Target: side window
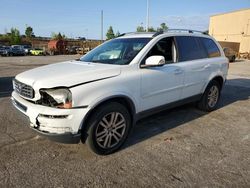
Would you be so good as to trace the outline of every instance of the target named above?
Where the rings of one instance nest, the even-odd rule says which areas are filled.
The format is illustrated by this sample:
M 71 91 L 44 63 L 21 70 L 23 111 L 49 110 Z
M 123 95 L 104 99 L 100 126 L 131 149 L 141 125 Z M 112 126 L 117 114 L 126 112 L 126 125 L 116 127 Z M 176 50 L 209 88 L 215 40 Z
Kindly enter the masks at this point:
M 166 63 L 172 63 L 176 62 L 176 50 L 174 41 L 173 37 L 170 37 L 162 39 L 156 43 L 148 53 L 144 59 L 148 58 L 148 57 L 157 55 L 165 57 Z M 144 64 L 145 62 L 141 63 Z
M 197 37 L 183 36 L 177 36 L 176 38 L 178 51 L 179 55 L 179 62 L 188 61 L 205 58 L 207 58 L 207 54 L 203 47 L 200 45 L 198 40 Z
M 205 48 L 206 48 L 208 55 L 209 58 L 216 57 L 217 57 L 221 56 L 220 51 L 218 47 L 212 39 L 206 38 L 200 38 L 201 41 Z

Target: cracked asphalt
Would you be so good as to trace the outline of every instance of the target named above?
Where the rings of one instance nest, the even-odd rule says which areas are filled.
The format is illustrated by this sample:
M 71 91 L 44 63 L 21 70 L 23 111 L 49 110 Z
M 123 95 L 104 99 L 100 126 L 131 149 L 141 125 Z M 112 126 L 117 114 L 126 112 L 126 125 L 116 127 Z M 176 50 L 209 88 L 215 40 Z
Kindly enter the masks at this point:
M 151 116 L 138 122 L 122 150 L 112 155 L 106 156 L 98 156 L 90 152 L 84 144 L 68 145 L 56 143 L 36 135 L 28 126 L 28 122 L 26 118 L 15 110 L 10 101 L 10 94 L 12 89 L 11 80 L 16 74 L 29 69 L 48 64 L 76 58 L 78 56 L 48 56 L 44 57 L 0 57 L 0 187 L 250 187 L 250 61 L 239 61 L 230 64 L 228 80 L 223 90 L 219 107 L 215 112 L 205 113 L 197 110 L 193 104 L 186 105 Z

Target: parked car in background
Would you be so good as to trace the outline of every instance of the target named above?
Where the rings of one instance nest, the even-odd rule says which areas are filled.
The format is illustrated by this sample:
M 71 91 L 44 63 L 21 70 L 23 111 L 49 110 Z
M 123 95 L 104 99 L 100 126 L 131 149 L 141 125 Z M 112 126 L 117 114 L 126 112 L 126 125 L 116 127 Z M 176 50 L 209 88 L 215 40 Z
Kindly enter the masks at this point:
M 0 46 L 0 54 L 1 56 L 4 50 L 4 46 Z
M 82 41 L 86 41 L 86 38 L 84 37 L 79 37 L 78 40 Z
M 24 49 L 26 55 L 30 54 L 30 53 L 31 48 L 32 50 L 31 45 L 22 45 Z
M 78 46 L 71 46 L 66 49 L 68 54 L 77 54 L 78 47 L 79 48 L 81 47 Z
M 84 47 L 80 47 L 76 49 L 77 53 L 77 54 L 82 55 L 83 55 L 89 52 L 91 49 L 88 47 L 82 48 Z
M 223 48 L 223 50 L 225 54 L 225 55 L 229 60 L 231 62 L 235 62 L 237 54 L 234 50 L 228 47 L 224 47 L 226 48 Z
M 12 50 L 12 55 L 17 56 L 21 55 L 24 56 L 25 55 L 25 51 L 22 45 L 13 45 L 11 46 Z
M 45 54 L 44 50 L 39 48 L 35 48 L 35 49 L 30 50 L 30 54 L 33 55 L 37 56 L 40 55 L 45 55 Z
M 12 56 L 13 55 L 12 50 L 13 49 L 9 46 L 3 46 L 1 47 L 0 48 L 0 55 L 3 56 Z

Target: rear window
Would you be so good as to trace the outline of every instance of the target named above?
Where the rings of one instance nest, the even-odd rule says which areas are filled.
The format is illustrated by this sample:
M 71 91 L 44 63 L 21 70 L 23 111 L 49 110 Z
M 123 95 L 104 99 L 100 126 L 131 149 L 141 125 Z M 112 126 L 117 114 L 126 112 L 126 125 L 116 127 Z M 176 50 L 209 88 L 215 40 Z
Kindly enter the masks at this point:
M 200 38 L 200 40 L 203 45 L 207 51 L 209 59 L 210 58 L 217 57 L 221 56 L 220 51 L 218 47 L 212 39 L 206 38 Z
M 188 61 L 205 58 L 207 58 L 207 54 L 203 47 L 200 44 L 197 38 L 198 37 L 182 36 L 177 36 L 176 39 L 179 55 L 179 62 Z

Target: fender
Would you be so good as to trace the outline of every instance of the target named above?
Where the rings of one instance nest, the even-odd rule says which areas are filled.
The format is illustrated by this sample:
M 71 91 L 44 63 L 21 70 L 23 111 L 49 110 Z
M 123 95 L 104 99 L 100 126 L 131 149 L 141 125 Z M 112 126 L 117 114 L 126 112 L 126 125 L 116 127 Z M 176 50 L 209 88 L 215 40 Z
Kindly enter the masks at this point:
M 208 84 L 215 78 L 217 77 L 221 77 L 223 80 L 223 84 L 225 82 L 225 78 L 222 73 L 223 72 L 219 72 L 215 73 L 212 73 L 209 78 L 206 82 L 203 88 L 202 89 L 201 93 L 204 93 L 206 88 L 207 88 Z
M 136 110 L 136 106 L 134 101 L 128 96 L 123 94 L 119 94 L 109 95 L 107 93 L 106 97 L 103 97 L 93 101 L 95 101 L 95 103 L 92 103 L 89 105 L 90 109 L 86 115 L 85 116 L 82 122 L 80 128 L 79 126 L 79 130 L 85 129 L 85 127 L 83 127 L 86 121 L 91 114 L 96 108 L 97 107 L 102 104 L 106 102 L 107 101 L 118 98 L 122 98 L 126 100 L 129 104 L 130 108 L 131 108 L 132 112 L 130 112 L 132 116 L 132 124 L 133 126 L 135 122 Z M 97 101 L 99 102 L 96 102 Z

